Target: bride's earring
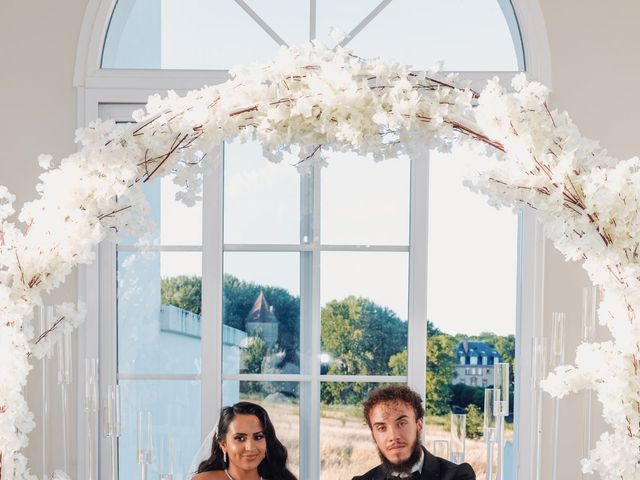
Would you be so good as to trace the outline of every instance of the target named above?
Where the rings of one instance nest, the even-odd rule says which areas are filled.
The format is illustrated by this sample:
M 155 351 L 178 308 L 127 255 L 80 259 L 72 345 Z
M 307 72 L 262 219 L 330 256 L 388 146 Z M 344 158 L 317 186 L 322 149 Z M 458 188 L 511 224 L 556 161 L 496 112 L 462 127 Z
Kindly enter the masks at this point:
M 223 462 L 226 466 L 227 462 L 227 455 L 226 451 L 223 451 Z

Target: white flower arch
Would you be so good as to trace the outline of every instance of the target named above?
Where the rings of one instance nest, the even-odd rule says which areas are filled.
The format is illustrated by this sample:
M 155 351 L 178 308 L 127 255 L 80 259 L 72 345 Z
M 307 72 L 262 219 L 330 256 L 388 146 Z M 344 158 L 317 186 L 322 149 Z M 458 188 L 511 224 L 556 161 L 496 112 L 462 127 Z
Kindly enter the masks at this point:
M 42 294 L 58 286 L 76 265 L 93 261 L 95 245 L 111 232 L 125 229 L 130 233 L 144 226 L 145 201 L 140 186 L 173 170 L 175 182 L 184 188 L 179 195 L 185 203 L 194 201 L 200 190 L 198 172 L 211 166 L 205 152 L 221 142 L 235 137 L 259 139 L 268 158 L 279 162 L 294 147 L 299 149 L 298 169 L 322 161 L 322 150 L 354 150 L 380 160 L 403 152 L 417 157 L 426 149 L 470 148 L 490 153 L 467 183 L 472 189 L 487 194 L 493 204 L 517 207 L 524 204 L 536 209 L 556 247 L 570 259 L 581 259 L 593 282 L 607 290 L 599 312 L 600 322 L 610 328 L 615 341 L 578 347 L 575 366 L 561 366 L 545 380 L 544 387 L 556 397 L 581 388 L 593 388 L 604 405 L 604 416 L 613 431 L 603 434 L 583 466 L 607 479 L 640 479 L 637 460 L 640 443 L 640 330 L 636 312 L 640 306 L 639 234 L 640 224 L 640 171 L 638 158 L 620 161 L 609 156 L 597 143 L 582 137 L 567 113 L 548 109 L 548 89 L 537 83 L 528 83 L 522 74 L 514 79 L 510 92 L 493 79 L 481 93 L 456 85 L 454 77 L 411 73 L 406 66 L 376 60 L 365 61 L 342 49 L 331 51 L 316 43 L 283 50 L 270 65 L 237 69 L 228 83 L 191 92 L 185 96 L 151 97 L 144 111 L 135 112 L 136 125 L 121 125 L 98 121 L 76 133 L 82 148 L 52 168 L 50 156 L 38 158 L 44 170 L 38 185 L 39 198 L 24 205 L 16 221 L 11 221 L 14 197 L 0 185 L 0 364 L 4 373 L 0 387 L 0 450 L 6 477 L 31 478 L 22 450 L 35 423 L 23 396 L 31 354 L 41 357 L 61 333 L 79 324 L 84 312 L 67 304 L 56 307 L 56 323 L 47 334 L 34 337 L 34 307 L 42 304 Z

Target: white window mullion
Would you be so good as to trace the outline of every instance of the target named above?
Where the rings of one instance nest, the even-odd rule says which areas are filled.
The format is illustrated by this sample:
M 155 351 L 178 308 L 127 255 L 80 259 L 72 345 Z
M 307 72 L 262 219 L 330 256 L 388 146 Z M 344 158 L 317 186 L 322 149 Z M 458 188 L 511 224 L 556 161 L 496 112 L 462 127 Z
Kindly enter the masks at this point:
M 312 373 L 314 377 L 320 373 L 321 322 L 321 310 L 320 289 L 321 273 L 320 269 L 321 261 L 321 252 L 319 248 L 314 248 L 312 255 L 313 269 L 311 302 L 312 306 L 311 324 L 312 354 L 311 362 L 312 368 Z M 308 462 L 310 476 L 300 478 L 320 478 L 320 381 L 311 381 L 311 403 L 308 417 L 310 423 L 309 448 L 312 453 L 309 457 Z M 313 235 L 312 239 L 313 245 L 319 247 L 321 240 L 321 165 L 314 165 L 313 186 Z
M 309 41 L 313 41 L 316 37 L 317 21 L 317 0 L 310 0 L 310 8 Z
M 429 172 L 429 152 L 426 148 L 424 153 L 414 155 L 411 161 L 410 206 L 410 242 L 409 265 L 409 298 L 408 321 L 408 385 L 418 393 L 424 400 L 426 393 L 425 381 L 427 320 L 427 263 Z
M 315 179 L 316 174 L 315 170 L 310 174 L 302 174 L 300 178 L 300 229 L 301 243 L 304 248 L 300 250 L 300 372 L 303 378 L 299 385 L 300 397 L 300 440 L 299 445 L 300 451 L 299 478 L 319 478 L 313 472 L 317 471 L 319 463 L 318 454 L 319 430 L 312 412 L 319 409 L 316 405 L 319 397 L 318 382 L 314 380 L 318 372 L 315 358 L 318 349 L 315 345 L 317 337 L 316 325 L 317 321 L 315 290 L 317 281 L 317 272 L 316 263 L 317 251 L 315 213 Z M 309 411 L 307 415 L 302 414 Z
M 100 356 L 98 368 L 99 372 L 99 392 L 100 406 L 104 406 L 106 402 L 108 385 L 114 385 L 118 382 L 117 371 L 117 279 L 117 256 L 116 245 L 109 241 L 103 241 L 98 248 L 98 256 L 100 291 L 99 306 L 99 342 Z M 102 434 L 102 425 L 98 421 L 98 442 L 99 448 L 98 457 L 101 461 L 99 463 L 99 478 L 111 478 L 111 466 L 109 460 L 111 456 L 111 441 Z
M 517 479 L 535 478 L 536 459 L 530 454 L 536 450 L 537 426 L 537 389 L 541 388 L 539 385 L 532 389 L 531 383 L 533 362 L 532 342 L 534 337 L 542 338 L 544 334 L 543 327 L 544 262 L 545 248 L 543 226 L 536 218 L 536 212 L 527 206 L 519 215 L 518 224 L 518 266 L 516 328 L 516 350 L 514 406 L 514 457 L 513 473 Z
M 204 438 L 214 425 L 222 405 L 222 341 L 223 265 L 223 168 L 224 146 L 220 145 L 208 153 L 213 166 L 212 174 L 204 175 L 203 195 L 202 282 L 201 352 L 201 437 Z

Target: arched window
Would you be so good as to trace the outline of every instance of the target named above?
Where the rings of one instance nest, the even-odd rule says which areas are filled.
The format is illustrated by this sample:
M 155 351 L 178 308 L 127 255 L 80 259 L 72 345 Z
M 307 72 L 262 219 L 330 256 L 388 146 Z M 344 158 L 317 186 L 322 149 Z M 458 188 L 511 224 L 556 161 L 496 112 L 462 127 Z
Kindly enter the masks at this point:
M 222 168 L 204 177 L 203 200 L 188 207 L 174 200 L 178 189 L 168 178 L 146 188 L 156 229 L 145 237 L 101 245 L 99 266 L 87 274 L 89 287 L 99 286 L 93 307 L 100 320 L 100 332 L 87 332 L 85 352 L 100 352 L 102 386 L 120 383 L 124 429 L 118 445 L 120 478 L 129 478 L 138 471 L 135 456 L 138 412 L 152 411 L 156 458 L 150 475 L 165 474 L 171 456 L 176 479 L 186 471 L 202 438 L 212 427 L 220 407 L 245 398 L 264 404 L 274 418 L 278 433 L 289 449 L 292 467 L 302 479 L 351 477 L 377 464 L 375 450 L 360 417 L 359 403 L 374 385 L 405 381 L 425 397 L 428 411 L 442 422 L 454 391 L 474 388 L 477 378 L 465 383 L 463 367 L 455 367 L 463 340 L 485 341 L 512 362 L 517 345 L 531 332 L 518 323 L 534 301 L 522 288 L 522 278 L 534 271 L 534 245 L 527 235 L 534 225 L 508 211 L 495 211 L 461 185 L 463 159 L 433 152 L 421 159 L 399 158 L 377 163 L 354 154 L 328 157 L 329 166 L 301 174 L 287 164 L 272 164 L 263 158 L 257 145 L 230 142 L 207 154 L 220 158 Z M 423 70 L 438 61 L 476 82 L 500 73 L 526 71 L 529 65 L 513 6 L 506 0 L 379 0 L 358 2 L 281 0 L 269 2 L 253 0 L 120 0 L 98 7 L 100 41 L 86 70 L 84 116 L 129 121 L 131 111 L 143 104 L 149 94 L 174 89 L 180 92 L 225 79 L 232 65 L 268 61 L 281 45 L 293 45 L 317 38 L 331 46 L 339 42 L 363 57 L 394 58 Z M 518 371 L 516 375 L 515 451 L 526 449 L 528 426 L 517 419 L 529 407 L 526 399 L 518 399 Z M 439 434 L 427 433 L 427 443 L 447 437 L 447 427 Z M 328 35 L 334 25 L 347 35 L 343 38 Z M 106 461 L 99 466 L 106 479 L 110 469 Z

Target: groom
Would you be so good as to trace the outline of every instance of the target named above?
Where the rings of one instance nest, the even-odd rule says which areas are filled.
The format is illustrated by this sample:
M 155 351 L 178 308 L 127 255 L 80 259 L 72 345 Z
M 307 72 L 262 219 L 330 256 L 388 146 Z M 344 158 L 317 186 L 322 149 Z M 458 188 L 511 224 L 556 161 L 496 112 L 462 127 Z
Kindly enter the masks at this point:
M 384 387 L 374 389 L 363 404 L 364 417 L 370 429 L 382 463 L 363 475 L 354 477 L 353 480 L 386 480 L 390 479 L 423 480 L 475 480 L 476 476 L 470 465 L 466 463 L 458 465 L 430 454 L 420 443 L 420 436 L 423 426 L 424 411 L 421 398 L 418 394 L 405 385 L 394 384 Z

